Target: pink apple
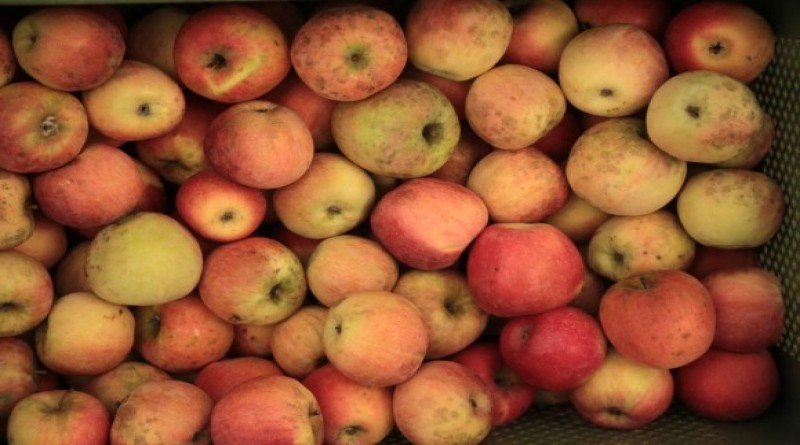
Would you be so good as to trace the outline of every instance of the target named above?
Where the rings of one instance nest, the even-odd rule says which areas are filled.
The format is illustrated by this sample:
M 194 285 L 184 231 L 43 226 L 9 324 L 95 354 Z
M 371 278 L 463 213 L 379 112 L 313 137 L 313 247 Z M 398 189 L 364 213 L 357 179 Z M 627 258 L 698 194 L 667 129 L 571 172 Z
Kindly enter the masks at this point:
M 636 0 L 576 0 L 573 6 L 575 14 L 582 27 L 587 28 L 600 26 L 612 23 L 626 23 L 634 25 L 647 31 L 657 39 L 661 39 L 672 15 L 672 3 L 667 0 L 654 0 L 643 2 Z
M 110 416 L 101 402 L 93 396 L 82 391 L 59 389 L 33 393 L 18 402 L 8 418 L 7 437 L 9 443 L 42 443 L 62 445 L 79 443 L 89 445 L 104 445 L 108 443 L 111 421 Z
M 47 318 L 51 310 L 55 297 L 52 279 L 47 269 L 39 261 L 25 254 L 13 251 L 0 251 L 0 267 L 4 272 L 4 278 L 0 283 L 0 337 L 12 337 L 32 330 Z
M 764 70 L 774 57 L 776 37 L 770 25 L 766 19 L 748 5 L 730 1 L 706 1 L 699 4 L 692 4 L 680 10 L 670 21 L 663 37 L 664 45 L 670 64 L 677 73 L 694 70 L 712 70 L 726 74 L 744 83 L 750 83 Z
M 538 391 L 532 386 L 522 381 L 517 374 L 508 367 L 501 356 L 499 346 L 496 342 L 484 341 L 477 341 L 449 358 L 471 369 L 480 377 L 490 390 L 492 401 L 492 426 L 505 425 L 518 419 L 533 405 Z
M 501 317 L 512 317 L 539 313 L 568 304 L 581 289 L 585 273 L 581 254 L 573 242 L 562 232 L 554 226 L 544 223 L 494 223 L 487 226 L 478 236 L 472 245 L 468 254 L 466 267 L 467 279 L 478 306 L 490 314 Z
M 232 103 L 253 100 L 265 94 L 281 82 L 290 71 L 289 43 L 279 26 L 270 18 L 245 3 L 226 5 L 209 5 L 193 12 L 179 29 L 174 41 L 173 54 L 175 69 L 182 84 L 190 90 L 200 95 L 219 102 Z
M 269 375 L 283 375 L 283 372 L 274 361 L 261 357 L 247 356 L 249 357 L 237 357 L 225 358 L 209 363 L 197 372 L 193 382 L 197 386 L 205 391 L 216 402 L 238 385 L 253 378 Z
M 500 352 L 506 365 L 525 382 L 535 388 L 551 391 L 568 391 L 583 383 L 601 366 L 607 350 L 606 338 L 597 319 L 581 310 L 568 305 L 537 314 L 511 318 L 503 328 L 499 340 Z
M 568 42 L 579 33 L 579 24 L 571 7 L 561 0 L 535 0 L 525 3 L 524 7 L 514 15 L 513 30 L 510 41 L 501 62 L 522 64 L 552 75 L 556 73 L 561 53 Z
M 121 403 L 137 388 L 143 384 L 152 381 L 162 381 L 172 379 L 172 376 L 165 371 L 144 361 L 132 360 L 124 361 L 117 366 L 103 373 L 91 377 L 80 389 L 98 398 L 113 417 Z
M 377 202 L 370 215 L 370 226 L 376 238 L 398 261 L 412 268 L 431 270 L 447 268 L 455 264 L 459 257 L 486 225 L 488 221 L 488 209 L 479 195 L 462 185 L 436 178 L 418 178 L 404 182 L 388 192 Z
M 372 444 L 379 443 L 388 437 L 395 427 L 392 405 L 392 388 L 368 386 L 357 383 L 345 376 L 331 364 L 327 363 L 311 372 L 302 380 L 302 384 L 312 392 L 318 402 L 324 425 L 325 442 L 332 445 L 359 444 Z
M 679 270 L 661 270 L 633 276 L 617 282 L 607 289 L 601 300 L 598 317 L 609 342 L 624 356 L 648 365 L 665 369 L 677 368 L 695 360 L 710 348 L 714 338 L 716 319 L 713 301 L 708 291 L 700 281 L 687 273 Z
M 292 110 L 303 120 L 310 131 L 314 142 L 315 151 L 327 151 L 332 149 L 333 139 L 330 120 L 336 101 L 319 95 L 307 85 L 292 70 L 281 83 L 264 95 L 262 99 L 284 106 Z M 273 5 L 289 4 L 284 2 L 263 2 L 264 5 Z
M 706 418 L 718 421 L 742 421 L 755 418 L 763 414 L 773 405 L 779 394 L 781 387 L 779 371 L 774 358 L 768 350 L 762 350 L 746 353 L 735 353 L 712 348 L 695 361 L 676 370 L 676 397 L 691 411 Z
M 256 377 L 240 384 L 216 402 L 211 412 L 209 427 L 211 441 L 216 445 L 235 445 L 260 442 L 267 438 L 276 443 L 293 443 L 315 445 L 322 445 L 324 439 L 323 422 L 320 407 L 312 392 L 295 379 L 287 376 L 272 375 Z

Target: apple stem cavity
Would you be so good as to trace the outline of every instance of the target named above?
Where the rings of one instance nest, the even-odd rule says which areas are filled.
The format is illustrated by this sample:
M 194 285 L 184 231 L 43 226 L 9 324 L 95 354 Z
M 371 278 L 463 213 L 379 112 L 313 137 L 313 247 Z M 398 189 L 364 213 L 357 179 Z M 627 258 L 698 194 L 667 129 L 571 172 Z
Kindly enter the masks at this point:
M 335 205 L 331 205 L 326 208 L 326 212 L 329 217 L 332 217 L 338 215 L 342 213 L 342 210 L 340 206 Z
M 356 425 L 350 425 L 342 428 L 341 433 L 340 431 L 340 436 L 354 436 L 359 434 L 365 431 L 363 427 Z
M 422 136 L 426 142 L 430 145 L 436 144 L 442 137 L 443 130 L 441 123 L 429 123 L 423 127 L 422 132 Z
M 709 53 L 714 55 L 718 55 L 724 53 L 725 51 L 725 46 L 721 43 L 723 42 L 715 42 L 709 46 Z
M 234 219 L 234 213 L 231 211 L 225 211 L 220 217 L 220 221 L 224 222 L 228 222 Z
M 600 90 L 600 96 L 603 97 L 610 97 L 614 95 L 614 91 L 612 89 L 608 88 L 604 88 Z
M 618 407 L 613 406 L 607 408 L 606 411 L 609 414 L 616 417 L 616 416 L 620 416 L 624 415 L 624 414 L 623 410 Z
M 688 105 L 685 110 L 689 116 L 696 119 L 700 117 L 700 108 L 696 106 L 692 105 Z
M 222 55 L 218 53 L 214 53 L 211 57 L 209 61 L 206 65 L 206 69 L 207 68 L 217 71 L 223 69 L 227 66 L 227 62 L 226 58 Z
M 55 135 L 59 132 L 59 125 L 57 120 L 55 116 L 48 116 L 40 123 L 40 129 L 43 136 L 47 137 L 51 137 Z
M 149 116 L 151 113 L 151 109 L 149 104 L 140 104 L 137 108 L 137 114 L 140 116 Z

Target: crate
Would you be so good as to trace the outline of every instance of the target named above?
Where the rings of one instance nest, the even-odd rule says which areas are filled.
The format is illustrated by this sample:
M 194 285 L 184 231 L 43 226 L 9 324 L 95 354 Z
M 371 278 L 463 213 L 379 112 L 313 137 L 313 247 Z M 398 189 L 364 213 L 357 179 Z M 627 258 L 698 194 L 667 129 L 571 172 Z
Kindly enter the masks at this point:
M 523 417 L 509 425 L 495 428 L 484 443 L 501 445 L 556 444 L 726 444 L 761 445 L 794 443 L 800 436 L 800 263 L 797 256 L 800 251 L 800 221 L 797 214 L 800 201 L 800 86 L 800 4 L 793 0 L 763 0 L 747 2 L 767 18 L 778 35 L 775 58 L 770 66 L 752 85 L 765 111 L 774 117 L 777 125 L 776 137 L 772 151 L 759 168 L 783 186 L 787 207 L 783 224 L 774 238 L 760 249 L 759 256 L 762 265 L 776 274 L 782 280 L 786 309 L 786 327 L 783 337 L 773 349 L 781 374 L 782 391 L 774 406 L 762 416 L 750 421 L 729 423 L 712 421 L 696 416 L 676 402 L 663 417 L 640 429 L 626 432 L 598 428 L 587 423 L 568 405 L 531 408 Z M 46 5 L 88 4 L 99 3 L 120 5 L 127 18 L 133 19 L 160 5 L 180 3 L 187 8 L 199 8 L 212 0 L 0 0 L 0 18 L 4 18 L 11 8 L 25 8 Z M 386 444 L 403 444 L 408 443 L 398 432 L 385 440 Z M 314 0 L 297 1 L 310 9 Z M 679 0 L 674 3 L 679 6 L 692 0 Z M 505 3 L 525 3 L 510 0 Z M 215 0 L 220 2 L 241 0 Z

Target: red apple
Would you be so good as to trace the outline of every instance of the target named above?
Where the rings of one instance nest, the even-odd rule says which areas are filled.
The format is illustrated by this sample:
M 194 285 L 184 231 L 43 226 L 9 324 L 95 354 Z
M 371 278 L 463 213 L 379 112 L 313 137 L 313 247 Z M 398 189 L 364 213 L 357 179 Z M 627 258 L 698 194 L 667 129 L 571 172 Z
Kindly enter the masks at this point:
M 583 125 L 580 120 L 579 114 L 573 107 L 567 107 L 564 115 L 560 122 L 551 129 L 535 142 L 534 147 L 547 155 L 556 162 L 561 162 L 566 160 L 573 145 L 583 132 Z
M 583 28 L 595 27 L 613 23 L 626 23 L 634 25 L 647 31 L 656 38 L 661 40 L 668 23 L 672 16 L 672 3 L 668 0 L 652 0 L 644 2 L 637 0 L 575 0 L 573 8 L 577 18 Z
M 8 28 L 0 27 L 0 87 L 5 85 L 13 81 L 17 73 L 18 65 L 12 44 L 11 37 L 8 32 Z
M 12 444 L 44 444 L 65 445 L 69 444 L 104 445 L 108 443 L 111 421 L 110 416 L 101 402 L 93 396 L 82 391 L 59 389 L 33 393 L 18 402 L 8 418 L 7 435 L 8 442 Z
M 310 131 L 317 151 L 326 151 L 332 149 L 333 139 L 330 120 L 336 101 L 319 95 L 307 85 L 292 70 L 281 83 L 264 95 L 262 99 L 284 106 L 292 110 L 303 120 Z M 289 4 L 284 2 L 261 2 L 265 5 L 274 4 L 274 5 Z
M 225 358 L 209 363 L 197 372 L 193 382 L 197 386 L 205 391 L 216 402 L 241 383 L 256 377 L 270 375 L 284 375 L 282 371 L 274 361 L 261 357 L 247 356 L 240 357 Z
M 701 245 L 697 245 L 692 263 L 689 267 L 688 272 L 701 280 L 711 273 L 721 270 L 732 269 L 742 267 L 759 267 L 758 251 L 754 248 L 743 248 L 735 249 L 719 248 Z

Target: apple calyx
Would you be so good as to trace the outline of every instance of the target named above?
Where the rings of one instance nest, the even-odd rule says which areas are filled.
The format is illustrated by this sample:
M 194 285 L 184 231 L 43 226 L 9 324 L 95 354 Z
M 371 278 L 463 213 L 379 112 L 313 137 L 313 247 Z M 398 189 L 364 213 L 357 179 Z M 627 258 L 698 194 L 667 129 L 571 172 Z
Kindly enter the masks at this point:
M 229 210 L 230 211 L 226 211 L 220 216 L 219 220 L 224 223 L 230 221 L 234 219 L 234 212 Z
M 219 71 L 227 67 L 227 59 L 223 54 L 219 53 L 213 53 L 209 58 L 208 62 L 206 63 L 205 67 L 210 69 L 214 71 Z
M 614 95 L 614 91 L 612 89 L 608 88 L 602 88 L 600 91 L 600 96 L 603 97 L 610 97 Z
M 143 103 L 138 105 L 136 113 L 137 115 L 145 117 L 149 116 L 151 113 L 151 109 L 150 104 L 146 103 Z
M 363 433 L 366 431 L 362 426 L 358 425 L 349 425 L 342 428 L 337 435 L 337 443 L 341 439 L 354 437 Z
M 59 134 L 60 126 L 55 116 L 49 115 L 43 119 L 39 126 L 42 136 L 49 138 Z
M 370 59 L 367 48 L 353 48 L 348 54 L 347 61 L 349 67 L 358 70 L 362 70 L 369 67 L 370 63 Z
M 718 55 L 722 54 L 726 52 L 727 48 L 720 40 L 709 45 L 708 50 L 710 54 L 714 55 Z
M 685 109 L 686 113 L 691 117 L 695 119 L 699 118 L 701 114 L 700 109 L 698 106 L 692 105 L 688 105 Z

